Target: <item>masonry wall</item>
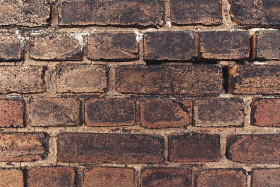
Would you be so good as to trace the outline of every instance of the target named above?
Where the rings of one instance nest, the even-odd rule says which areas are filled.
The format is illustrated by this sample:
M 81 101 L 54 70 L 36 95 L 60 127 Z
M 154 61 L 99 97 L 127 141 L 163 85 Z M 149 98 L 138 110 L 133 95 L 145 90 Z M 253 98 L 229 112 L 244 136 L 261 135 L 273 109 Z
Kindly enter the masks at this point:
M 280 186 L 280 36 L 280 0 L 97 0 L 1 0 L 0 5 L 0 99 L 0 186 L 54 186 L 127 186 L 194 186 L 199 187 L 216 186 L 251 187 Z

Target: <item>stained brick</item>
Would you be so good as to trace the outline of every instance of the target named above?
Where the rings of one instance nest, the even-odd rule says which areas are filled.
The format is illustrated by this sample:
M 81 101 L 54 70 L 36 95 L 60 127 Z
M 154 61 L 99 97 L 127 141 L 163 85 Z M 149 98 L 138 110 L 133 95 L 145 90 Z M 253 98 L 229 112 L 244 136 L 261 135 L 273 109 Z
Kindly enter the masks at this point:
M 280 169 L 278 168 L 269 168 L 271 169 L 263 168 L 256 168 L 251 171 L 252 180 L 252 187 L 265 187 L 263 186 L 271 187 L 275 187 L 279 186 L 280 182 Z
M 24 181 L 23 172 L 19 169 L 11 169 L 1 168 L 0 171 L 0 186 L 7 187 L 23 187 L 24 185 Z
M 23 59 L 23 55 L 20 47 L 20 41 L 15 34 L 7 32 L 0 32 L 0 60 L 3 61 L 19 60 Z M 1 14 L 0 16 L 1 17 Z M 0 19 L 1 21 L 1 18 Z
M 198 95 L 213 94 L 217 94 L 221 93 L 222 89 L 222 76 L 221 67 L 218 65 L 186 65 L 144 66 L 138 65 L 140 66 L 122 66 L 117 69 L 116 76 L 116 88 L 118 92 L 125 93 L 157 94 L 166 94 L 171 95 L 175 94 Z
M 258 58 L 265 59 L 280 59 L 280 30 L 269 30 L 265 31 L 257 31 L 256 34 L 256 53 Z
M 64 133 L 58 135 L 58 162 L 68 162 L 91 163 L 155 163 L 159 163 L 163 161 L 163 152 L 164 142 L 163 138 L 155 136 L 136 134 L 93 134 L 71 133 Z
M 24 101 L 22 100 L 13 100 L 1 99 L 0 102 L 0 127 L 23 127 L 24 125 Z

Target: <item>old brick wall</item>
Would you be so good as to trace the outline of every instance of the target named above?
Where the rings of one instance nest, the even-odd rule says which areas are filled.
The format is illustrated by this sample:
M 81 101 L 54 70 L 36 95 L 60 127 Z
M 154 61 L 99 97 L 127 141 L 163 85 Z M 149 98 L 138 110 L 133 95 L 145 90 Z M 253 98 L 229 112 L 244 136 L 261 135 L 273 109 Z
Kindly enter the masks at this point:
M 280 11 L 280 0 L 0 0 L 0 146 L 0 186 L 22 187 L 107 186 L 144 187 L 148 186 L 239 187 L 280 187 Z

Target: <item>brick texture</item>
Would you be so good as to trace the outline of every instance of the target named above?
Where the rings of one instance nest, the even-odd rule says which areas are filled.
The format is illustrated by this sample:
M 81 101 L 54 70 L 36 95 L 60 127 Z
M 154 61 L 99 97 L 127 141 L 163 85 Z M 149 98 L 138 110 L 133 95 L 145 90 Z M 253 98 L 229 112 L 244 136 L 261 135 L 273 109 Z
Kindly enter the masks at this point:
M 0 171 L 0 186 L 7 187 L 13 187 L 17 186 L 18 187 L 23 187 L 24 185 L 24 181 L 23 172 L 19 169 L 11 169 L 1 168 Z
M 270 30 L 268 31 L 257 31 L 256 34 L 256 50 L 257 58 L 264 59 L 280 59 L 280 31 L 278 30 Z
M 25 109 L 24 102 L 23 100 L 11 100 L 3 99 L 1 100 L 0 101 L 0 127 L 24 127 L 24 113 Z
M 23 55 L 20 44 L 20 41 L 15 34 L 8 32 L 0 32 L 0 60 L 3 61 L 17 60 L 16 61 L 23 59 Z M 1 18 L 1 14 L 0 16 Z
M 265 169 L 265 168 L 256 168 L 252 170 L 252 187 L 261 187 L 265 186 L 276 187 L 280 184 L 280 169 L 278 168 Z

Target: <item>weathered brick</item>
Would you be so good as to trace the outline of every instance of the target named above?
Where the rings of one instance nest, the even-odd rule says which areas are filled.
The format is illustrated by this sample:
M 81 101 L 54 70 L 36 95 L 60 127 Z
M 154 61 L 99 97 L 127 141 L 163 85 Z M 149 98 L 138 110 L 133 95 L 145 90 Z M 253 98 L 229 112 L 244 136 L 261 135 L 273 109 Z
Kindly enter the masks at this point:
M 231 4 L 231 8 L 230 12 L 232 20 L 238 24 L 248 26 L 261 26 L 280 25 L 279 13 L 280 9 L 280 1 L 278 0 L 258 0 L 254 1 L 234 0 L 229 0 L 230 4 Z
M 221 24 L 222 22 L 222 4 L 221 0 L 172 0 L 171 3 L 171 18 L 173 23 L 180 24 L 197 24 L 210 25 L 214 25 Z
M 22 100 L 16 100 L 0 99 L 0 127 L 23 127 L 24 125 L 24 101 Z
M 206 98 L 204 99 L 200 99 L 195 101 L 194 108 L 194 115 L 195 125 L 198 126 L 243 126 L 244 122 L 244 104 L 242 99 L 236 98 Z
M 267 135 L 261 134 L 263 135 L 233 135 L 229 137 L 228 136 L 227 145 L 227 158 L 235 162 L 250 164 L 261 163 L 265 163 L 269 164 L 276 163 L 274 164 L 279 163 L 280 159 L 280 154 L 279 156 L 280 148 L 280 135 L 271 135 L 265 134 Z
M 57 187 L 67 187 L 74 186 L 75 174 L 75 170 L 71 167 L 36 167 L 28 169 L 27 174 L 27 185 L 31 187 L 39 187 L 37 186 L 44 187 L 50 187 L 48 186 Z
M 104 65 L 85 65 L 71 64 L 69 65 L 61 65 L 57 66 L 58 75 L 57 80 L 57 91 L 62 93 L 69 92 L 79 93 L 88 92 L 101 92 L 101 93 L 105 91 L 107 87 L 107 67 Z
M 162 137 L 138 134 L 93 134 L 71 133 L 63 133 L 58 135 L 58 162 L 68 162 L 91 163 L 155 163 L 159 163 L 163 161 L 163 153 L 164 141 Z
M 97 187 L 115 186 L 135 187 L 134 178 L 134 169 L 130 168 L 124 168 L 104 167 L 94 167 L 92 168 L 88 168 L 83 171 L 84 185 L 84 187 L 99 186 Z
M 229 31 L 206 31 L 200 33 L 200 54 L 203 58 L 216 59 L 238 59 L 249 58 L 250 48 L 250 36 L 249 31 L 233 31 L 235 32 Z
M 253 66 L 247 65 L 234 65 L 229 67 L 229 92 L 235 94 L 279 94 L 280 92 L 280 66 L 274 65 L 265 65 L 261 66 L 257 65 Z
M 1 66 L 0 69 L 0 93 L 33 93 L 42 92 L 46 91 L 46 87 L 44 79 L 44 76 L 45 68 L 40 66 Z
M 220 159 L 220 137 L 219 135 L 211 134 L 189 133 L 188 134 L 180 135 L 175 135 L 169 136 L 168 140 L 169 142 L 169 161 L 172 162 L 210 162 L 219 161 Z
M 15 34 L 7 32 L 0 32 L 0 60 L 3 61 L 14 61 L 21 60 L 23 59 L 23 55 L 20 44 L 20 41 Z M 0 17 L 0 21 L 1 23 L 1 19 Z M 1 18 L 1 14 L 0 16 Z
M 141 175 L 141 186 L 144 187 L 149 187 L 153 186 L 154 187 L 159 186 L 157 187 L 167 186 L 190 187 L 192 186 L 192 172 L 190 169 L 182 168 L 146 168 L 142 170 Z
M 68 126 L 79 125 L 80 123 L 80 107 L 81 103 L 78 99 L 70 98 L 33 98 L 35 99 L 31 99 L 29 113 L 30 111 L 29 119 L 30 117 L 30 124 L 33 126 Z
M 86 100 L 85 109 L 85 117 L 86 125 L 89 126 L 127 126 L 134 125 L 135 119 L 135 102 L 134 100 L 118 98 L 106 99 L 96 98 L 94 98 L 87 101 Z
M 280 183 L 280 169 L 278 168 L 269 168 L 271 169 L 263 168 L 256 168 L 251 171 L 252 180 L 252 187 L 278 187 Z
M 35 26 L 39 26 L 46 25 L 50 14 L 50 6 L 47 0 L 30 0 L 26 1 L 12 0 L 2 0 L 0 3 L 0 25 L 14 25 Z
M 163 23 L 164 15 L 164 0 L 129 0 L 131 1 L 123 0 L 112 0 L 108 1 L 98 0 L 93 1 L 91 0 L 60 0 L 59 9 L 60 25 L 94 25 L 92 24 L 101 25 L 112 25 L 149 26 L 161 25 Z
M 139 55 L 139 45 L 137 41 L 136 40 L 136 34 L 132 32 L 96 32 L 92 34 L 91 34 L 88 39 L 88 58 L 94 60 L 130 60 L 137 59 Z
M 185 31 L 177 31 L 173 32 L 169 31 L 163 31 L 161 32 L 147 32 L 144 36 L 144 59 L 148 61 L 151 60 L 188 60 L 192 59 L 195 55 L 194 33 L 193 32 Z
M 224 187 L 228 186 L 233 187 L 245 187 L 247 186 L 246 177 L 245 171 L 242 169 L 211 169 L 209 170 L 205 170 L 201 171 L 196 179 L 196 186 L 199 187 L 210 187 L 214 186 L 218 187 Z
M 1 133 L 0 136 L 1 141 L 0 145 L 1 145 L 0 161 L 15 162 L 23 162 L 21 161 L 29 162 L 44 159 L 48 154 L 48 142 L 49 136 L 48 134 L 40 133 Z
M 51 33 L 44 35 L 33 35 L 31 36 L 30 47 L 30 56 L 32 59 L 39 60 L 82 60 L 82 50 L 78 40 L 72 35 L 68 33 L 63 33 L 53 32 L 55 33 Z
M 176 65 L 154 66 L 122 66 L 117 69 L 116 76 L 116 88 L 118 92 L 125 93 L 157 94 L 166 94 L 171 95 L 175 94 L 180 95 L 180 94 L 193 95 L 218 94 L 222 92 L 222 73 L 220 65 Z
M 280 59 L 280 30 L 269 30 L 265 31 L 257 31 L 256 34 L 256 50 L 257 58 L 266 59 Z M 279 10 L 280 12 L 280 7 Z
M 5 187 L 23 187 L 24 185 L 24 181 L 23 172 L 19 169 L 11 169 L 1 168 L 0 171 L 0 186 Z
M 174 100 L 168 99 L 144 99 L 140 101 L 141 111 L 141 125 L 146 128 L 156 128 L 179 127 L 183 127 L 191 124 L 192 120 L 192 105 L 190 101 L 182 101 L 182 102 Z

